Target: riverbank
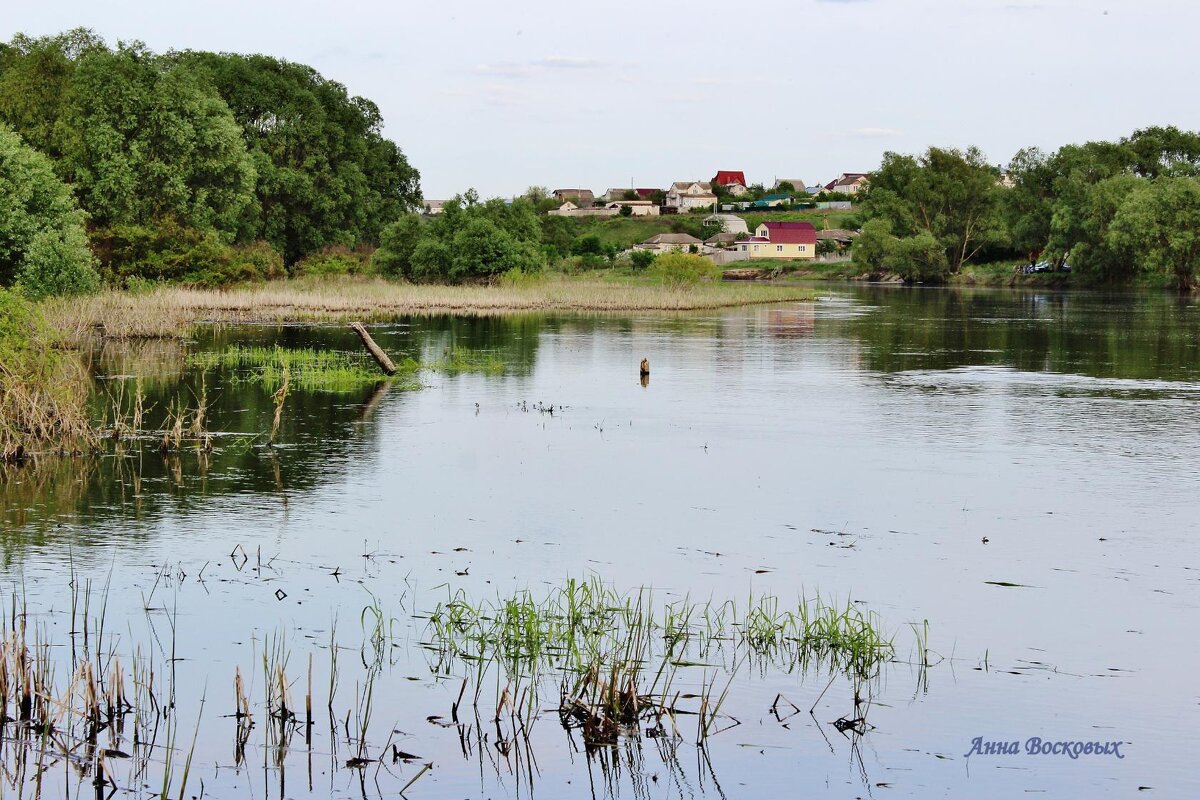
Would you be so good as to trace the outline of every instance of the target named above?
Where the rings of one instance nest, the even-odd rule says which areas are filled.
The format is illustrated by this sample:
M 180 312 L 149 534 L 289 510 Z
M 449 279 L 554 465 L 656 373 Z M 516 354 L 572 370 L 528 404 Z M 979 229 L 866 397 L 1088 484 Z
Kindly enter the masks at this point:
M 741 280 L 857 281 L 883 283 L 902 283 L 901 277 L 891 274 L 873 275 L 851 260 L 831 262 L 809 261 L 763 261 L 738 262 L 726 272 L 738 272 Z M 1021 273 L 1012 261 L 966 265 L 958 274 L 950 276 L 945 285 L 969 287 L 991 287 L 1094 288 L 1093 284 L 1071 273 Z M 1170 288 L 1168 280 L 1137 282 L 1137 288 Z M 759 273 L 757 278 L 750 276 L 753 270 Z
M 95 295 L 49 301 L 42 306 L 50 325 L 70 341 L 79 341 L 99 332 L 110 338 L 183 337 L 196 322 L 260 322 L 281 323 L 387 319 L 402 315 L 463 314 L 491 315 L 535 311 L 582 311 L 605 312 L 654 311 L 677 312 L 813 299 L 813 290 L 797 286 L 716 282 L 676 288 L 643 277 L 601 274 L 586 277 L 554 276 L 521 285 L 470 285 L 462 286 L 402 284 L 375 279 L 321 279 L 280 281 L 221 290 L 163 287 L 141 292 L 107 291 Z

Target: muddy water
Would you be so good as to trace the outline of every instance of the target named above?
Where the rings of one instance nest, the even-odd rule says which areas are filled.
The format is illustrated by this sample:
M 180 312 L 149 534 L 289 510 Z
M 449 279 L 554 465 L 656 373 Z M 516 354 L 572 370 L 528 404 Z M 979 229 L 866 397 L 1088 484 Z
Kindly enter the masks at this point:
M 228 371 L 187 368 L 186 353 L 249 344 L 357 349 L 354 335 L 333 327 L 225 328 L 188 343 L 110 346 L 94 354 L 98 408 L 139 374 L 155 421 L 174 398 L 208 396 L 215 451 L 160 455 L 149 445 L 127 455 L 4 472 L 3 590 L 21 592 L 50 638 L 69 641 L 70 575 L 107 594 L 106 623 L 121 648 L 168 651 L 174 621 L 177 703 L 188 738 L 205 695 L 191 779 L 211 797 L 392 796 L 428 762 L 410 797 L 775 796 L 800 790 L 830 796 L 1131 796 L 1189 797 L 1200 793 L 1189 734 L 1200 727 L 1194 634 L 1200 615 L 1200 308 L 1171 297 L 846 288 L 809 303 L 674 316 L 410 319 L 372 329 L 391 354 L 434 361 L 450 348 L 487 352 L 505 362 L 504 374 L 423 374 L 424 390 L 290 395 L 275 447 L 265 443 L 274 408 L 269 391 Z M 872 685 L 866 735 L 845 735 L 829 723 L 856 711 L 849 681 L 766 666 L 738 672 L 725 707 L 741 723 L 696 748 L 690 730 L 671 742 L 634 736 L 590 754 L 547 712 L 524 738 L 494 728 L 497 678 L 481 692 L 480 727 L 465 732 L 447 721 L 469 666 L 437 667 L 421 615 L 456 591 L 484 600 L 594 574 L 623 592 L 651 586 L 662 600 L 780 595 L 849 599 L 876 612 L 896 642 L 896 657 Z M 233 747 L 234 668 L 250 675 L 252 702 L 262 704 L 264 642 L 286 641 L 293 694 L 303 697 L 311 652 L 320 723 L 311 748 L 293 740 L 284 753 L 257 725 L 240 764 Z M 366 682 L 363 607 L 376 601 L 390 621 L 368 734 L 372 755 L 392 743 L 418 760 L 350 770 L 342 720 Z M 1122 742 L 1120 757 L 1027 754 L 1027 739 Z M 333 703 L 339 736 L 328 735 L 329 638 L 336 638 L 340 679 Z M 932 667 L 920 669 L 911 626 L 928 620 Z M 1020 743 L 1020 754 L 968 754 L 975 739 Z M 780 692 L 804 712 L 782 721 L 768 710 Z M 680 678 L 693 689 L 719 670 L 714 666 Z M 651 361 L 649 383 L 638 381 L 640 359 Z

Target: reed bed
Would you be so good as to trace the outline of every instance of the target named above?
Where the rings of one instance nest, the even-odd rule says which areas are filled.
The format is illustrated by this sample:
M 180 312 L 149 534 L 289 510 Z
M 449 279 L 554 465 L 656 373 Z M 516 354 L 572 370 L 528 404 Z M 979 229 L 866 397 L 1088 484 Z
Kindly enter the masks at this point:
M 714 282 L 679 288 L 647 282 L 605 280 L 597 278 L 555 277 L 526 286 L 459 286 L 403 284 L 371 279 L 300 279 L 219 290 L 211 290 L 166 286 L 138 293 L 109 290 L 90 296 L 49 301 L 43 306 L 53 326 L 77 342 L 99 332 L 110 338 L 183 337 L 198 322 L 222 323 L 381 320 L 403 315 L 442 314 L 501 314 L 542 310 L 613 312 L 646 311 L 685 311 L 813 299 L 813 292 L 803 287 Z
M 47 325 L 36 307 L 13 294 L 0 290 L 0 462 L 23 461 L 27 449 L 49 444 L 61 450 L 75 450 L 87 447 L 93 437 L 87 414 L 89 381 L 85 367 L 77 354 L 58 351 L 56 337 Z

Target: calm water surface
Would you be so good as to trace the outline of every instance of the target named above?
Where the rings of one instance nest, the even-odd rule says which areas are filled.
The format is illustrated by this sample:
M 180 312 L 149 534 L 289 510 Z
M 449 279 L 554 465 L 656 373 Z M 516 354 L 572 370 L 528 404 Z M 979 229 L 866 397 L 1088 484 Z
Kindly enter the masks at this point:
M 256 735 L 245 765 L 235 768 L 231 740 L 235 666 L 253 675 L 265 638 L 285 637 L 300 697 L 310 651 L 323 707 L 332 619 L 343 644 L 337 717 L 354 705 L 364 607 L 374 595 L 396 624 L 376 693 L 371 738 L 377 749 L 389 740 L 435 766 L 408 791 L 410 797 L 969 797 L 1074 796 L 1200 796 L 1191 737 L 1200 727 L 1196 632 L 1200 616 L 1200 308 L 1171 297 L 822 287 L 819 302 L 682 315 L 411 319 L 372 328 L 379 343 L 394 355 L 433 359 L 453 347 L 487 352 L 504 360 L 504 374 L 424 374 L 425 389 L 289 396 L 277 448 L 264 446 L 274 408 L 268 391 L 227 371 L 186 368 L 187 353 L 249 343 L 358 350 L 354 335 L 333 327 L 239 327 L 207 332 L 197 342 L 108 346 L 95 354 L 99 404 L 140 373 L 156 420 L 172 398 L 209 394 L 216 452 L 48 464 L 3 472 L 3 588 L 24 593 L 53 638 L 67 636 L 70 571 L 109 589 L 107 615 L 126 645 L 168 637 L 171 612 L 178 615 L 176 652 L 181 714 L 194 721 L 196 697 L 208 692 L 191 779 L 215 797 L 390 796 L 418 771 L 415 763 L 383 772 L 336 769 L 347 756 L 320 738 L 311 757 L 300 742 L 280 764 Z M 465 674 L 435 675 L 420 614 L 458 589 L 483 600 L 591 575 L 624 592 L 650 586 L 663 600 L 747 598 L 751 593 L 850 599 L 878 612 L 898 651 L 875 688 L 866 736 L 846 738 L 828 723 L 854 709 L 848 684 L 772 669 L 740 672 L 727 703 L 742 725 L 712 737 L 703 755 L 686 735 L 672 754 L 657 740 L 631 738 L 590 756 L 547 714 L 530 735 L 534 764 L 488 742 L 468 748 L 446 718 Z M 1121 740 L 1124 757 L 964 756 L 979 735 L 986 740 Z M 927 620 L 936 666 L 916 669 L 911 625 Z M 780 692 L 805 712 L 782 722 L 768 710 Z M 642 357 L 653 365 L 647 386 L 637 380 Z

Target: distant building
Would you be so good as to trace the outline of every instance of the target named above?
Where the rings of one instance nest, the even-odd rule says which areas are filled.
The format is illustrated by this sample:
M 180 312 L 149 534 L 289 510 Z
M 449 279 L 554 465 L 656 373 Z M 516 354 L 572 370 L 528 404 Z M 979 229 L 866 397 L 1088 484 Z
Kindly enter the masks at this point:
M 732 171 L 722 170 L 717 172 L 711 182 L 711 185 L 723 187 L 731 196 L 741 196 L 748 192 L 747 184 L 744 172 L 740 171 Z
M 548 212 L 548 216 L 582 217 L 587 216 L 596 216 L 600 217 L 615 216 L 619 214 L 619 207 L 595 207 L 591 206 L 581 207 L 570 201 L 566 201 L 559 207 Z
M 791 196 L 786 194 L 771 194 L 749 203 L 749 207 L 754 208 L 772 208 L 790 204 L 791 202 Z
M 749 233 L 749 229 L 745 219 L 733 214 L 713 214 L 702 220 L 705 226 L 719 227 L 724 232 L 737 234 L 740 233 Z
M 601 198 L 605 203 L 630 199 L 649 201 L 658 190 L 651 188 L 609 188 Z
M 750 259 L 815 259 L 817 254 L 817 233 L 813 225 L 807 222 L 764 222 L 758 226 L 753 237 L 738 243 L 738 250 L 749 255 Z
M 664 233 L 658 234 L 639 244 L 635 245 L 633 249 L 650 251 L 659 253 L 677 251 L 688 252 L 694 247 L 698 252 L 703 248 L 704 244 L 701 240 L 688 234 L 680 233 Z
M 659 206 L 648 200 L 618 200 L 606 204 L 606 208 L 615 210 L 619 214 L 621 209 L 626 207 L 630 209 L 631 216 L 656 216 L 660 214 L 660 210 Z
M 581 207 L 591 206 L 595 202 L 595 197 L 593 191 L 588 189 L 570 188 L 556 189 L 552 192 L 552 197 L 561 201 L 570 201 Z
M 791 184 L 796 193 L 802 193 L 807 192 L 807 187 L 803 180 L 798 178 L 777 178 L 774 184 L 771 188 L 772 193 L 780 191 L 780 186 L 786 183 Z
M 856 194 L 864 189 L 869 179 L 869 174 L 865 173 L 843 173 L 839 178 L 825 185 L 825 190 L 829 192 L 848 194 Z
M 704 244 L 711 248 L 725 248 L 736 244 L 740 236 L 745 234 L 730 232 L 720 232 L 704 240 Z
M 717 197 L 712 191 L 711 183 L 695 181 L 689 182 L 674 182 L 666 194 L 664 208 L 679 212 L 685 212 L 695 209 L 704 209 L 714 207 L 717 201 Z
M 443 213 L 444 201 L 425 201 L 423 208 L 423 213 L 430 216 L 438 215 Z

